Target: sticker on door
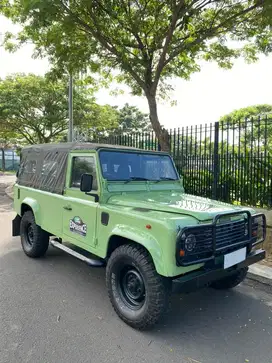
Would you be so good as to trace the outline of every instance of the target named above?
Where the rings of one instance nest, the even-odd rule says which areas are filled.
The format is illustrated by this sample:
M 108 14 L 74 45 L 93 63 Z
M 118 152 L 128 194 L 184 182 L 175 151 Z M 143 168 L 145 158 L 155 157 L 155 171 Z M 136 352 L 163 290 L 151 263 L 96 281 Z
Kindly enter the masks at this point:
M 84 237 L 86 236 L 87 232 L 87 226 L 82 220 L 80 217 L 77 216 L 70 220 L 70 231 L 74 233 L 78 234 Z

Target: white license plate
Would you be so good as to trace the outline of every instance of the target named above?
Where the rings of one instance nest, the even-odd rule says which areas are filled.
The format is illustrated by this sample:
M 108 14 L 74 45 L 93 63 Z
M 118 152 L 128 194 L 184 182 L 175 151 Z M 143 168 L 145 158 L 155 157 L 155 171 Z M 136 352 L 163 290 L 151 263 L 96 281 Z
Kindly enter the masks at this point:
M 239 250 L 225 255 L 224 258 L 224 269 L 226 269 L 245 260 L 246 258 L 246 247 Z

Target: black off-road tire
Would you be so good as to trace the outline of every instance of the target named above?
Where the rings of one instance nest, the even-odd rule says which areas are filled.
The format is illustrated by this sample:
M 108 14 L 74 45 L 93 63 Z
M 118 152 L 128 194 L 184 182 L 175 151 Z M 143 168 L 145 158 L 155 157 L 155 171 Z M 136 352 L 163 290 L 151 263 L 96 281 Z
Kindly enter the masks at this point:
M 248 271 L 248 267 L 246 267 L 241 269 L 240 269 L 234 273 L 220 280 L 218 280 L 214 282 L 210 285 L 212 288 L 220 290 L 229 289 L 233 288 L 239 285 L 246 277 Z
M 49 234 L 45 231 L 41 229 L 41 227 L 36 224 L 34 215 L 33 215 L 32 211 L 26 211 L 23 215 L 21 221 L 20 230 L 21 242 L 23 250 L 27 256 L 34 258 L 38 258 L 44 256 L 48 248 L 49 242 Z M 31 234 L 31 239 L 30 237 Z
M 109 297 L 114 309 L 120 318 L 126 323 L 132 327 L 139 330 L 145 330 L 150 328 L 157 323 L 167 309 L 171 292 L 172 281 L 162 276 L 157 273 L 152 259 L 148 252 L 142 247 L 137 245 L 130 244 L 126 245 L 122 245 L 113 252 L 109 259 L 106 270 L 106 280 Z M 128 303 L 127 293 L 123 292 L 128 288 L 123 285 L 129 286 L 131 275 L 139 276 L 139 281 L 144 283 L 144 294 L 139 298 L 143 301 L 137 301 L 138 306 L 131 306 L 130 300 Z M 128 278 L 128 284 L 123 284 L 124 278 Z

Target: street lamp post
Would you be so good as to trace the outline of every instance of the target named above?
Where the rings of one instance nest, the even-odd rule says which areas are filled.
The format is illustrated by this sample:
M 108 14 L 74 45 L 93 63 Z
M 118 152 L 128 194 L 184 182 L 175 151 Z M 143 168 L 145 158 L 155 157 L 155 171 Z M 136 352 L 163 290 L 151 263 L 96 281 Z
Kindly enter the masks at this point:
M 73 78 L 71 72 L 69 75 L 69 120 L 68 137 L 68 142 L 72 142 L 73 140 Z
M 72 142 L 73 140 L 73 77 L 71 72 L 69 72 L 69 119 L 68 138 L 68 142 Z M 70 0 L 68 0 L 68 5 L 70 8 Z

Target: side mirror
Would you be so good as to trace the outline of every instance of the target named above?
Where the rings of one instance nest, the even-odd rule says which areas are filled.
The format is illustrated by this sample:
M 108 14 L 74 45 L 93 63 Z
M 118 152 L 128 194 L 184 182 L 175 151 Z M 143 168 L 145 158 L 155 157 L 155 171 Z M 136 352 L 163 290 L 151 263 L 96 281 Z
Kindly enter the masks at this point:
M 89 174 L 82 174 L 81 179 L 80 190 L 83 192 L 88 193 L 92 190 L 93 184 L 93 175 Z

